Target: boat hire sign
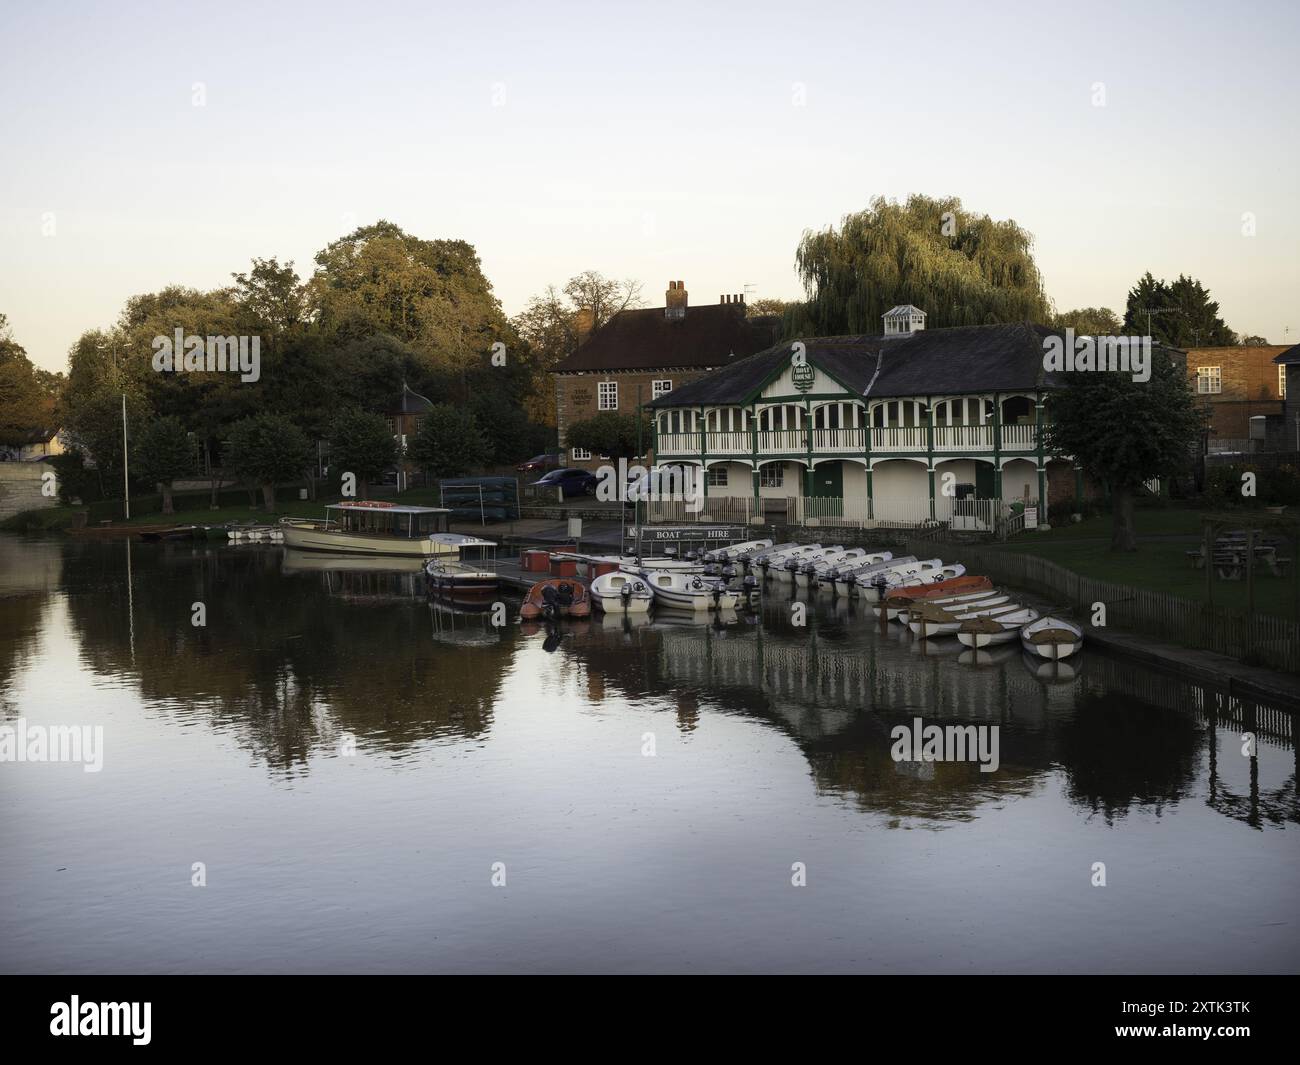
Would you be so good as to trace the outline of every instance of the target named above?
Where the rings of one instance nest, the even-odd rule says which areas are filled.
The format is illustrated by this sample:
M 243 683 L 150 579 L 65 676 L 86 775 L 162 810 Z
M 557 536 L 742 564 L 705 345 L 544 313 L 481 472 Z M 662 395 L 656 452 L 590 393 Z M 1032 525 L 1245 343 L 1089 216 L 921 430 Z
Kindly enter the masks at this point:
M 644 526 L 642 533 L 642 543 L 672 543 L 686 541 L 731 541 L 740 540 L 745 534 L 744 527 L 738 526 L 690 525 L 692 526 Z M 629 535 L 629 541 L 635 541 L 635 535 Z

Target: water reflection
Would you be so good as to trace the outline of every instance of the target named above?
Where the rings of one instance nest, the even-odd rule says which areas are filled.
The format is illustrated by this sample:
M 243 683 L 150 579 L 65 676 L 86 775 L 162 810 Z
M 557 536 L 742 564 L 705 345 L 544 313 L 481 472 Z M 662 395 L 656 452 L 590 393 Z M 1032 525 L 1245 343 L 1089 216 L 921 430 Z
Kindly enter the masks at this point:
M 48 627 L 55 599 L 65 607 L 83 670 L 135 687 L 149 714 L 226 733 L 277 772 L 310 773 L 314 757 L 333 756 L 347 735 L 400 761 L 429 743 L 483 743 L 490 739 L 505 677 L 529 671 L 538 692 L 576 691 L 575 712 L 618 706 L 669 711 L 680 734 L 704 735 L 717 715 L 741 715 L 790 737 L 820 794 L 901 825 L 958 823 L 1039 791 L 1058 775 L 1073 806 L 1112 825 L 1139 810 L 1156 815 L 1196 797 L 1219 814 L 1258 829 L 1300 822 L 1294 766 L 1280 780 L 1275 757 L 1262 780 L 1258 753 L 1248 759 L 1249 779 L 1221 771 L 1221 745 L 1232 750 L 1239 728 L 1257 733 L 1261 749 L 1294 751 L 1291 717 L 1090 653 L 1061 665 L 1026 659 L 1015 645 L 974 653 L 952 640 L 918 641 L 896 625 L 882 631 L 854 601 L 819 599 L 801 617 L 787 598 L 768 597 L 756 613 L 613 615 L 562 623 L 494 625 L 489 606 L 428 601 L 416 562 L 343 561 L 271 547 L 180 542 L 155 545 L 30 541 L 0 537 L 0 697 L 7 696 L 22 665 Z M 1002 768 L 983 775 L 974 763 L 896 763 L 890 755 L 890 730 L 919 716 L 928 724 L 999 725 Z M 206 610 L 206 625 L 192 624 L 196 603 Z

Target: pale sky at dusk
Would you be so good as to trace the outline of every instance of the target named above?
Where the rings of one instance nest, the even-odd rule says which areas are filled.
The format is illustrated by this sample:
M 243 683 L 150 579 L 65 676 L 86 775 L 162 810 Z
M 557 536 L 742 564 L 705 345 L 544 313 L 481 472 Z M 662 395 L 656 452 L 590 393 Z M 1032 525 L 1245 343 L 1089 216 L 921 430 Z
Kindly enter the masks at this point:
M 0 308 L 37 365 L 62 370 L 68 348 L 84 329 L 111 326 L 127 297 L 172 283 L 217 288 L 256 256 L 293 259 L 306 277 L 316 250 L 358 225 L 383 217 L 424 238 L 460 237 L 474 244 L 507 314 L 519 312 L 529 296 L 586 268 L 643 281 L 646 301 L 658 306 L 668 279 L 683 278 L 696 304 L 751 285 L 753 296 L 800 297 L 793 253 L 804 228 L 823 228 L 878 196 L 959 195 L 968 209 L 1015 220 L 1034 234 L 1037 259 L 1057 308 L 1107 304 L 1118 311 L 1140 273 L 1192 274 L 1209 287 L 1231 329 L 1300 343 L 1300 219 L 1296 218 L 1299 7 L 1293 3 L 1215 4 L 1006 3 L 588 4 L 560 3 L 6 4 L 0 15 L 0 243 Z M 1243 212 L 1255 214 L 1257 236 L 1242 236 Z M 193 83 L 204 83 L 207 106 L 192 106 Z M 1105 83 L 1105 107 L 1093 106 L 1095 82 Z

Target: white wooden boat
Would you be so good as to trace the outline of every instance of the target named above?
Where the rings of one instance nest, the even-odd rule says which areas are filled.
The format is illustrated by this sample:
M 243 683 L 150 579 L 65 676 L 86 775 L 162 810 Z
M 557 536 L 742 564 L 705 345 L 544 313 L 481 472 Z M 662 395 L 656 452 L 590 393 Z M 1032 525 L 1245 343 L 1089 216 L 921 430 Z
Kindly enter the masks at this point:
M 1083 640 L 1082 629 L 1073 623 L 1055 616 L 1048 615 L 1037 619 L 1020 630 L 1022 646 L 1029 654 L 1054 661 L 1058 661 L 1073 654 L 1081 647 Z
M 227 526 L 225 530 L 228 541 L 234 543 L 283 542 L 283 534 L 281 528 L 277 525 L 269 525 L 253 523 L 241 524 L 236 523 Z
M 957 633 L 963 621 L 980 616 L 999 617 L 1025 611 L 1024 605 L 1005 602 L 997 604 L 978 604 L 966 607 L 955 613 L 926 607 L 909 613 L 908 628 L 914 636 L 925 639 Z
M 883 614 L 890 620 L 896 619 L 900 611 L 905 611 L 914 603 L 925 601 L 940 605 L 970 601 L 997 593 L 987 578 L 968 577 L 963 580 L 955 579 L 949 582 L 950 587 L 941 590 L 927 584 L 905 585 L 891 589 L 884 599 L 873 604 L 871 608 L 877 619 Z
M 772 539 L 763 539 L 734 544 L 708 551 L 702 557 L 705 562 L 739 561 L 744 557 L 770 548 L 774 545 Z
M 758 561 L 758 565 L 768 574 L 779 569 L 792 559 L 801 556 L 808 556 L 824 550 L 820 543 L 794 545 L 781 550 L 767 553 Z
M 994 589 L 980 591 L 936 599 L 901 600 L 894 597 L 896 590 L 892 591 L 885 601 L 872 605 L 878 619 L 880 610 L 885 610 L 887 619 L 896 620 L 903 624 L 908 624 L 910 613 L 927 604 L 940 609 L 955 612 L 971 606 L 1000 604 L 1009 601 L 1010 594 Z
M 724 581 L 697 573 L 689 574 L 672 571 L 642 569 L 638 574 L 649 586 L 657 603 L 661 602 L 671 607 L 695 610 L 734 609 L 737 603 L 737 595 L 728 589 Z
M 858 574 L 855 581 L 859 596 L 873 603 L 881 597 L 882 590 L 887 595 L 889 591 L 903 584 L 910 578 L 916 578 L 923 574 L 942 569 L 944 563 L 940 558 L 914 561 L 892 565 L 878 572 Z
M 1035 609 L 1027 607 L 1015 614 L 979 617 L 963 621 L 957 632 L 959 642 L 964 646 L 975 649 L 980 649 L 993 645 L 1012 642 L 1017 639 L 1022 628 L 1038 619 L 1040 615 Z
M 801 546 L 791 541 L 755 551 L 743 553 L 738 559 L 749 569 L 759 568 L 764 560 L 768 557 L 781 554 Z
M 641 574 L 619 570 L 603 574 L 595 578 L 590 584 L 590 594 L 596 606 L 608 613 L 646 613 L 654 597 L 650 587 Z
M 839 591 L 842 584 L 847 592 L 847 585 L 851 580 L 853 575 L 869 566 L 893 560 L 892 553 L 887 551 L 879 552 L 869 552 L 863 549 L 854 549 L 858 554 L 848 553 L 841 559 L 816 570 L 815 579 L 829 589 Z
M 915 556 L 905 556 L 895 557 L 888 551 L 867 557 L 878 559 L 846 570 L 838 570 L 832 582 L 836 594 L 848 597 L 858 597 L 859 591 L 858 578 L 864 576 L 883 571 L 895 566 L 916 562 Z
M 803 560 L 796 573 L 796 586 L 803 587 L 819 584 L 823 575 L 840 566 L 850 567 L 861 563 L 868 553 L 862 548 L 842 548 L 837 551 L 833 550 L 818 558 Z
M 845 550 L 841 545 L 827 546 L 818 545 L 816 550 L 795 553 L 785 559 L 778 565 L 769 565 L 768 570 L 770 576 L 783 583 L 794 583 L 798 571 L 805 563 L 818 560 L 826 556 L 836 557 Z
M 703 566 L 699 561 L 666 556 L 604 555 L 597 555 L 569 552 L 552 552 L 550 557 L 575 561 L 589 573 L 594 564 L 614 564 L 626 569 L 655 569 L 689 571 L 703 571 Z
M 932 602 L 928 599 L 920 599 L 916 602 L 894 607 L 893 620 L 910 628 L 913 621 L 924 610 L 930 610 L 931 614 L 966 614 L 985 606 L 1006 606 L 1012 600 L 1009 592 L 979 592 L 972 598 L 943 603 Z M 887 602 L 885 610 L 890 610 Z
M 326 551 L 362 555 L 413 555 L 427 558 L 458 553 L 456 547 L 434 541 L 434 534 L 446 532 L 449 509 L 392 504 L 380 501 L 346 501 L 326 506 L 325 519 L 281 518 L 279 525 L 285 546 L 302 550 Z

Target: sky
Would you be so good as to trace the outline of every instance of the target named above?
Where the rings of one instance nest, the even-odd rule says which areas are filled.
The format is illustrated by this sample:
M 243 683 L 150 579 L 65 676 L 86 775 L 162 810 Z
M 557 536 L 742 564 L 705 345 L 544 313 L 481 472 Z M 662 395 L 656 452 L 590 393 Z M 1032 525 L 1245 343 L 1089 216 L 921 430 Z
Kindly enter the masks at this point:
M 22 4 L 4 0 L 0 15 L 0 309 L 37 365 L 59 370 L 82 331 L 112 325 L 128 297 L 176 283 L 203 289 L 224 286 L 255 257 L 291 258 L 305 277 L 318 250 L 356 227 L 384 217 L 421 238 L 461 238 L 473 244 L 507 314 L 519 312 L 531 296 L 586 269 L 641 281 L 648 305 L 661 305 L 668 279 L 684 279 L 693 303 L 715 303 L 723 292 L 790 299 L 804 295 L 793 260 L 802 232 L 834 225 L 878 196 L 958 195 L 967 209 L 1015 220 L 1032 234 L 1048 294 L 1059 309 L 1103 305 L 1119 310 L 1140 274 L 1197 276 L 1209 288 L 1230 328 L 1278 343 L 1300 343 L 1300 138 L 1299 5 L 1292 3 L 933 3 L 575 3 L 423 3 Z

